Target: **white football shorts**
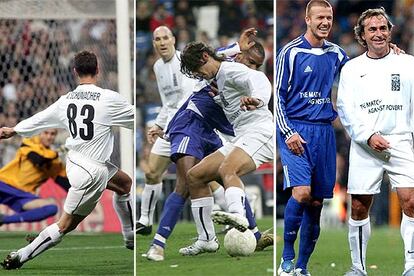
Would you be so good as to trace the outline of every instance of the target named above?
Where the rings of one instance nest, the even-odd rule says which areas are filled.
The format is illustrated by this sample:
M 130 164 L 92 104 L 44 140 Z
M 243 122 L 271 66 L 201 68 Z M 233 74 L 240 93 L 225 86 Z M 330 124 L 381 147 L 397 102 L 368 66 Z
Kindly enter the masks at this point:
M 349 162 L 348 191 L 349 194 L 375 194 L 380 193 L 380 188 L 383 177 L 383 173 L 387 172 L 391 183 L 392 189 L 408 187 L 414 188 L 414 162 L 413 139 L 411 134 L 404 134 L 400 135 L 382 135 L 390 144 L 391 148 L 380 153 L 376 152 L 367 145 L 362 145 L 351 141 Z
M 73 214 L 83 216 L 89 215 L 95 207 L 106 187 L 109 180 L 109 172 L 108 167 L 105 163 L 101 163 L 90 159 L 74 151 L 70 151 L 67 156 L 66 169 L 68 178 L 71 185 L 64 204 L 64 211 L 69 214 Z M 113 175 L 117 172 L 112 170 Z
M 170 142 L 160 138 L 157 138 L 155 142 L 152 147 L 151 152 L 152 153 L 157 155 L 164 156 L 169 158 L 171 154 L 171 147 Z
M 248 132 L 244 134 L 237 137 L 231 142 L 227 142 L 218 150 L 226 157 L 235 147 L 239 147 L 244 151 L 251 157 L 255 164 L 257 168 L 264 163 L 273 161 L 274 157 L 274 135 L 265 134 L 256 132 Z

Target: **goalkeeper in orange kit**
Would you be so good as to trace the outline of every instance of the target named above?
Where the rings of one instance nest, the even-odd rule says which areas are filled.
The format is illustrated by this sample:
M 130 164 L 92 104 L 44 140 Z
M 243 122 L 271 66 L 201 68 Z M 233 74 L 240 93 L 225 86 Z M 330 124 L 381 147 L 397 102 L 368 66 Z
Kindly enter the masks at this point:
M 40 221 L 56 214 L 58 210 L 53 199 L 47 198 L 41 198 L 36 195 L 37 190 L 47 179 L 52 178 L 56 183 L 67 191 L 71 187 L 66 176 L 65 167 L 60 158 L 57 151 L 51 149 L 50 146 L 54 143 L 57 133 L 57 129 L 51 129 L 42 132 L 37 136 L 23 139 L 22 144 L 16 153 L 15 158 L 0 170 L 0 204 L 6 205 L 16 213 L 9 215 L 4 215 L 0 214 L 0 225 L 14 223 Z

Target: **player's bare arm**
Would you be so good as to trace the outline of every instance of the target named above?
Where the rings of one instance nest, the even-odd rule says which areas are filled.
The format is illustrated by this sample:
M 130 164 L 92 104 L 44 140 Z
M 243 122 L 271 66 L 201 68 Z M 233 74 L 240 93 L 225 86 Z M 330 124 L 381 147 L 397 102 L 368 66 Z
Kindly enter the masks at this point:
M 163 130 L 160 126 L 156 125 L 154 125 L 148 130 L 147 135 L 148 142 L 151 144 L 154 144 L 157 138 L 158 137 L 162 138 L 164 134 Z
M 255 43 L 255 41 L 251 38 L 254 37 L 255 37 L 257 33 L 257 30 L 254 28 L 248 28 L 240 35 L 239 44 L 240 50 L 243 51 L 250 49 Z
M 14 128 L 5 127 L 1 127 L 3 128 L 0 128 L 0 139 L 7 139 L 17 134 L 14 130 Z
M 381 152 L 389 148 L 390 148 L 390 143 L 379 134 L 378 133 L 374 133 L 368 140 L 368 145 L 373 149 L 378 152 Z
M 306 142 L 298 133 L 294 133 L 289 139 L 287 139 L 286 143 L 288 147 L 294 154 L 299 155 L 303 154 L 304 152 L 304 148 L 302 144 L 306 144 Z
M 240 100 L 240 105 L 241 109 L 246 111 L 253 110 L 257 109 L 264 106 L 264 102 L 258 98 L 246 96 L 242 96 Z

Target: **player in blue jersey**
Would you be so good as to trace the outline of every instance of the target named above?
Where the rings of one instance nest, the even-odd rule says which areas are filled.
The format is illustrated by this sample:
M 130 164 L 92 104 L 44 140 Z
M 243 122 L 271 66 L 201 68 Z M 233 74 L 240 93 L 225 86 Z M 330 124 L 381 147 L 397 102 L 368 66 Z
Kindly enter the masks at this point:
M 214 85 L 210 85 L 202 84 L 206 86 L 199 91 L 192 94 L 190 98 L 184 103 L 171 120 L 169 124 L 165 135 L 171 143 L 171 160 L 175 162 L 177 166 L 177 181 L 176 185 L 182 188 L 188 186 L 186 176 L 186 172 L 202 159 L 222 146 L 221 138 L 213 131 L 216 129 L 225 135 L 234 136 L 233 129 L 224 114 L 222 110 L 213 100 L 209 93 L 213 93 Z M 221 48 L 217 50 L 220 53 L 224 53 L 228 58 L 245 64 L 253 69 L 260 67 L 264 59 L 264 51 L 262 45 L 251 41 L 249 37 L 255 34 L 254 28 L 250 28 L 241 34 L 239 45 L 231 45 L 227 48 Z M 167 204 L 168 199 L 164 208 L 159 227 L 147 255 L 148 260 L 160 261 L 164 260 L 164 249 L 166 240 L 170 235 L 176 223 L 183 208 L 183 205 L 174 204 L 176 205 Z M 259 241 L 257 249 L 260 250 L 274 243 L 271 235 L 261 235 L 257 228 L 251 209 L 247 201 L 246 209 L 250 216 L 250 227 Z M 184 248 L 184 251 L 180 250 L 183 255 L 196 255 L 208 251 L 216 251 L 218 248 L 218 243 L 212 236 L 208 241 L 208 246 L 192 246 Z M 238 48 L 237 54 L 233 54 L 230 49 Z
M 279 149 L 284 172 L 284 189 L 292 189 L 292 195 L 285 208 L 284 223 L 284 245 L 281 264 L 278 270 L 278 275 L 310 275 L 306 268 L 320 233 L 320 217 L 323 199 L 332 197 L 336 170 L 336 149 L 334 131 L 331 123 L 337 116 L 331 101 L 331 89 L 334 81 L 342 67 L 348 59 L 344 51 L 338 46 L 326 40 L 332 27 L 333 13 L 331 4 L 324 0 L 311 0 L 306 7 L 306 15 L 305 19 L 307 27 L 306 33 L 284 46 L 278 54 L 276 68 L 276 104 L 277 136 Z M 299 229 L 301 229 L 298 259 L 295 267 L 294 260 L 295 256 L 294 245 Z

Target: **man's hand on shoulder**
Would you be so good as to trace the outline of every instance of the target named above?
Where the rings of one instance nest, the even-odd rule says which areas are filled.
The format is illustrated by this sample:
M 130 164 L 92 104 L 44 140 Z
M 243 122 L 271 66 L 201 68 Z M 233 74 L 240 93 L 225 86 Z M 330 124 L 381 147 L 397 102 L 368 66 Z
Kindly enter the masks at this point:
M 5 127 L 1 127 L 0 130 L 0 139 L 7 139 L 17 134 L 14 130 L 14 128 Z
M 306 144 L 306 142 L 298 133 L 294 133 L 290 138 L 286 140 L 286 143 L 289 149 L 296 155 L 300 155 L 304 153 L 304 149 L 303 144 Z
M 151 144 L 154 144 L 157 138 L 158 137 L 163 138 L 164 133 L 161 127 L 157 125 L 154 125 L 148 130 L 147 135 L 148 142 Z
M 401 54 L 405 54 L 405 51 L 399 48 L 396 44 L 390 43 L 389 44 L 390 48 L 392 49 L 394 53 L 398 55 Z

